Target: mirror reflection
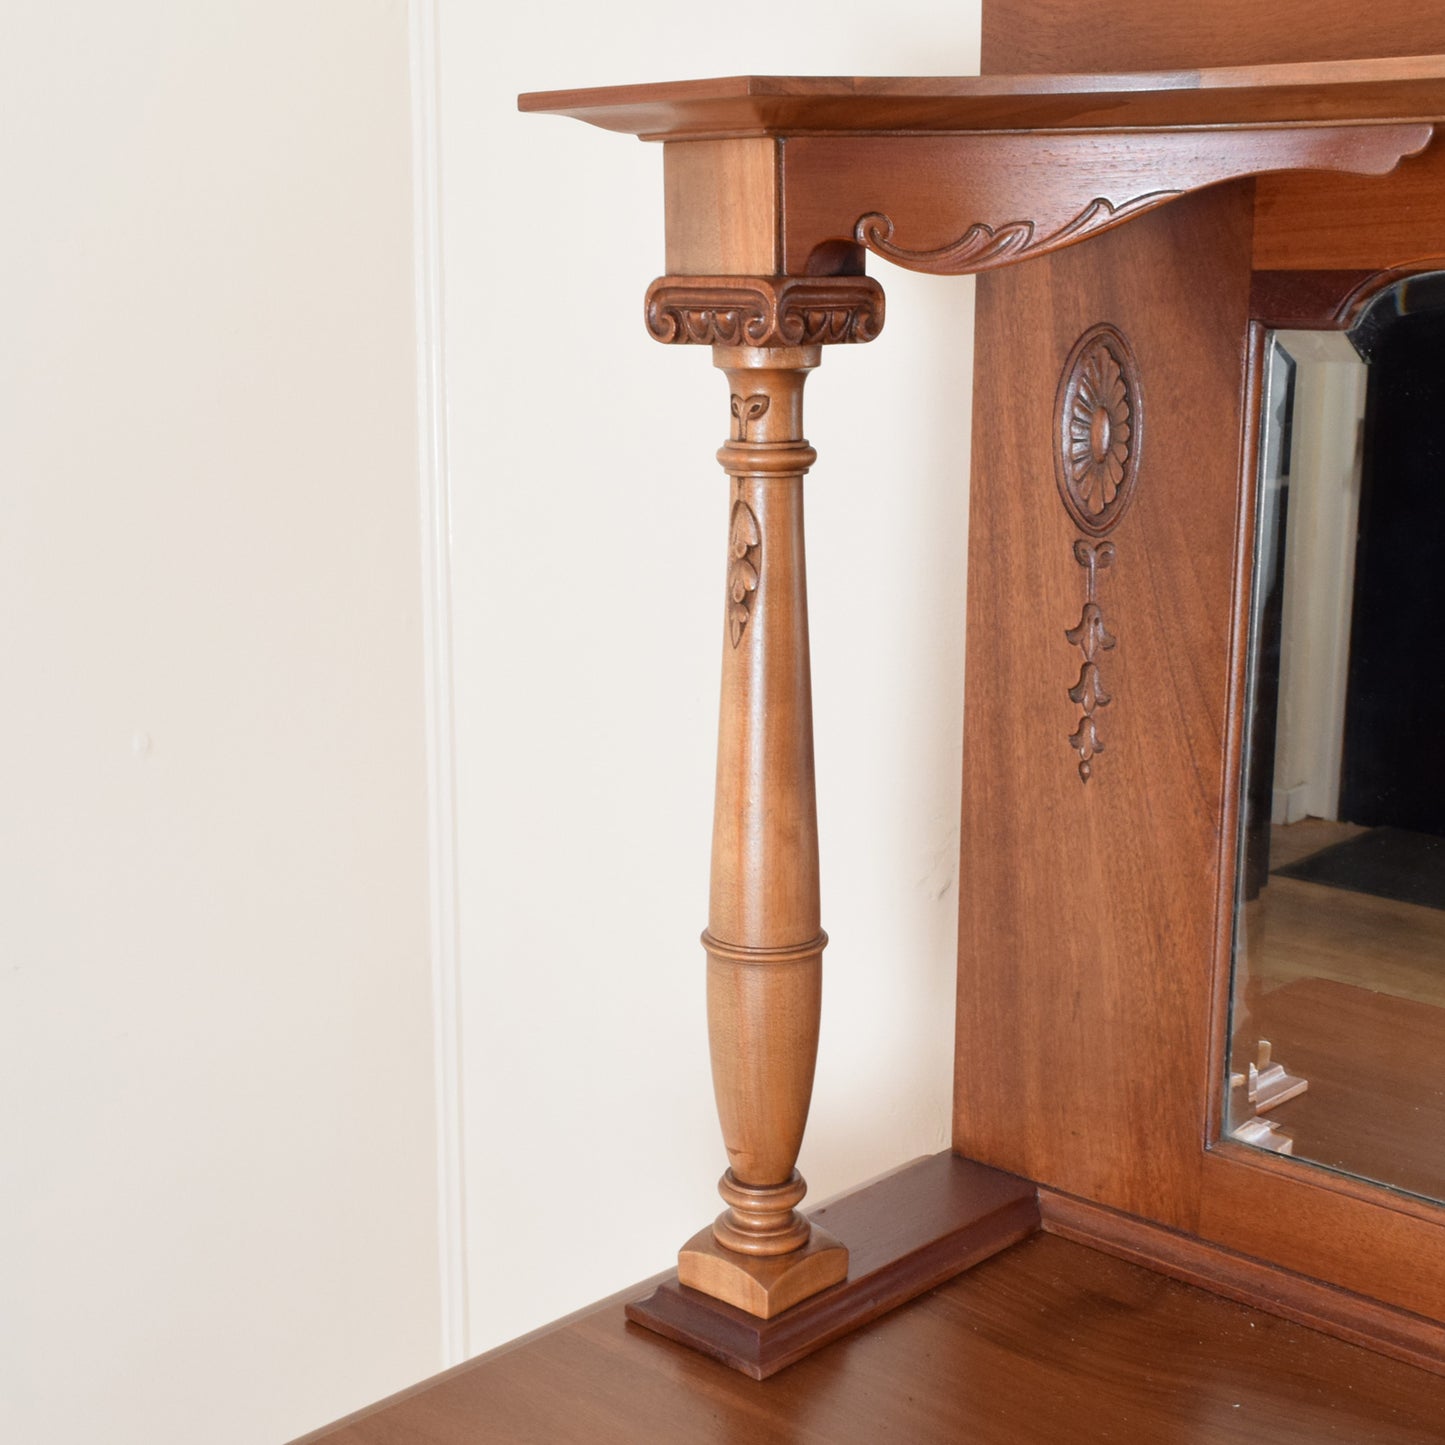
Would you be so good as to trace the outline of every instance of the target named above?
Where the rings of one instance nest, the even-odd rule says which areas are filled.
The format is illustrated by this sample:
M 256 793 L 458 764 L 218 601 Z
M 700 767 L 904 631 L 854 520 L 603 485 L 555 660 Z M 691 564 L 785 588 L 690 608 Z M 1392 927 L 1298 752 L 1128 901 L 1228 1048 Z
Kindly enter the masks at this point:
M 1267 348 L 1235 940 L 1228 1127 L 1235 1138 L 1421 1195 L 1445 1200 L 1445 737 L 1445 664 L 1445 272 L 1410 279 L 1376 297 L 1351 332 L 1274 332 Z

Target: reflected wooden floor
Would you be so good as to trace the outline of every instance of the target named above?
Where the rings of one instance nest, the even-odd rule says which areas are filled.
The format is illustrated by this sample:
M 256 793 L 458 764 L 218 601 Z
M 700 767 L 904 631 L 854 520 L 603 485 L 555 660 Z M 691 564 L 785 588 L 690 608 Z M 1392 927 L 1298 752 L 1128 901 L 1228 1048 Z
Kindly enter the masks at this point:
M 1288 866 L 1323 849 L 1364 833 L 1367 829 L 1359 825 L 1316 818 L 1306 818 L 1294 824 L 1272 826 L 1270 832 L 1270 868 L 1275 869 Z
M 1317 1445 L 1326 1441 L 1388 1445 L 1439 1445 L 1445 1427 L 1445 1380 L 1051 1236 L 1038 1235 L 765 1382 L 756 1382 L 626 1323 L 617 1301 L 541 1335 L 470 1363 L 403 1397 L 307 1438 L 314 1445 L 512 1445 L 516 1442 L 688 1445 L 942 1445 L 1092 1445 L 1128 1441 L 1159 1445 Z
M 1294 1155 L 1432 1198 L 1445 1198 L 1445 911 L 1272 874 L 1257 899 L 1246 906 L 1246 954 L 1237 984 L 1234 1067 L 1242 1068 L 1260 1037 L 1271 1039 L 1275 1059 L 1310 1082 L 1309 1092 L 1270 1111 L 1268 1117 L 1294 1139 Z M 1349 825 L 1310 819 L 1272 829 L 1270 865 L 1279 868 L 1365 830 Z
M 1445 911 L 1271 874 L 1259 897 L 1247 906 L 1247 968 L 1250 979 L 1266 992 L 1298 978 L 1324 978 L 1445 1008 Z M 1365 830 L 1349 825 L 1310 819 L 1291 825 L 1274 827 L 1271 837 L 1271 865 L 1277 868 Z
M 1428 1197 L 1445 1199 L 1445 1010 L 1409 999 L 1326 980 L 1302 978 L 1268 994 L 1259 1001 L 1256 1017 L 1261 1034 L 1275 1042 L 1276 1052 L 1292 1071 L 1309 1079 L 1309 1091 L 1272 1109 L 1268 1116 L 1295 1140 L 1295 1155 Z

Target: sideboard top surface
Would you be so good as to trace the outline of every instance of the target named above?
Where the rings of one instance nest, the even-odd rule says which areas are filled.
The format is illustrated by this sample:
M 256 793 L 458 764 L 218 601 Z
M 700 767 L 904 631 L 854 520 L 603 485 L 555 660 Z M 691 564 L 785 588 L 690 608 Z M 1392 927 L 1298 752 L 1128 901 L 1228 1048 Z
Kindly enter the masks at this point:
M 523 112 L 560 114 L 649 140 L 844 133 L 959 133 L 1024 130 L 1094 131 L 1186 127 L 1225 128 L 1445 119 L 1445 55 L 1114 74 L 882 78 L 746 76 L 523 94 L 517 103 Z

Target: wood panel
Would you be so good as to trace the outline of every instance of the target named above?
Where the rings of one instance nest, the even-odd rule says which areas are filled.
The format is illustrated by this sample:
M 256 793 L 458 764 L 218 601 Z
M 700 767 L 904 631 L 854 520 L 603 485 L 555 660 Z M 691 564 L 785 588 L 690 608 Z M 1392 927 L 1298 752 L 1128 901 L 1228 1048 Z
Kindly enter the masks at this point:
M 1423 155 L 1402 161 L 1397 170 L 1385 177 L 1291 174 L 1266 176 L 1257 181 L 1254 262 L 1257 270 L 1337 270 L 1405 267 L 1431 257 L 1445 264 L 1445 147 L 1437 139 Z
M 1438 1342 L 1426 1317 L 1445 1321 L 1445 1209 L 1231 1143 L 1205 1148 L 1217 1131 L 1233 894 L 1232 839 L 1244 634 L 1249 588 L 1247 506 L 1232 545 L 1223 524 L 1240 502 L 1240 473 L 1252 475 L 1252 453 L 1239 465 L 1242 409 L 1220 379 L 1212 418 L 1193 417 L 1195 448 L 1172 453 L 1169 465 L 1194 477 L 1194 536 L 1150 534 L 1162 637 L 1174 644 L 1154 650 L 1155 708 L 1145 727 L 1149 749 L 1185 768 L 1174 781 L 1128 779 L 1121 816 L 1130 831 L 1152 818 L 1156 848 L 1145 866 L 1170 879 L 1162 907 L 1135 876 L 1138 853 L 1100 858 L 1111 838 L 1101 818 L 1081 830 L 1077 804 L 1062 806 L 1038 781 L 1039 704 L 1028 690 L 1041 657 L 1020 660 L 1015 614 L 1049 593 L 1047 580 L 1030 592 L 1014 580 L 1044 526 L 976 501 L 971 533 L 970 678 L 966 751 L 956 1140 L 972 1154 L 1066 1190 L 1197 1234 L 1232 1254 L 1267 1262 L 1247 1287 L 1269 1292 L 1270 1265 L 1384 1302 L 1405 1332 Z M 1445 13 L 1391 2 L 1374 8 L 1154 4 L 1117 0 L 1080 28 L 1076 8 L 1046 0 L 989 0 L 985 13 L 985 65 L 991 71 L 1237 64 L 1445 49 Z M 1274 274 L 1256 295 L 1290 320 L 1385 267 L 1416 267 L 1445 251 L 1445 161 L 1438 146 L 1381 181 L 1279 175 L 1259 180 L 1252 263 Z M 1149 428 L 1199 395 L 1188 350 L 1237 332 L 1236 298 L 1250 263 L 1204 228 L 1176 238 L 1182 255 L 1193 249 L 1193 284 L 1166 247 L 1131 256 L 1126 239 L 1157 217 L 1046 263 L 1098 298 L 1126 286 L 1173 331 L 1182 366 L 1146 417 Z M 1020 374 L 1016 357 L 1035 357 L 1037 333 L 1057 333 L 1062 280 L 1030 280 L 1024 272 L 980 278 L 975 487 L 988 485 L 988 456 L 1001 453 L 1021 477 L 1037 473 L 1042 440 L 1021 441 L 1022 414 L 1041 407 L 1047 387 Z M 1135 704 L 1137 655 L 1126 658 L 1121 615 L 1115 700 L 1104 712 L 1112 742 Z M 1121 598 L 1128 528 L 1145 523 L 1158 429 L 1147 431 L 1139 503 L 1119 533 L 1120 558 L 1108 582 Z M 1218 849 L 1211 856 L 1197 810 L 1178 804 L 1189 767 L 1207 796 Z M 1177 291 L 1191 286 L 1219 302 L 1203 331 L 1181 311 Z M 1216 644 L 1231 611 L 1237 635 L 1232 660 Z M 1199 1026 L 1209 1028 L 1215 1059 L 1199 1068 Z M 1099 783 L 1121 762 L 1117 743 L 1099 761 Z M 1203 921 L 1213 909 L 1216 934 L 1211 968 Z M 1334 272 L 1294 286 L 1285 273 Z M 1096 273 L 1064 273 L 1087 253 Z M 1182 587 L 1186 606 L 1168 606 L 1170 584 Z M 1003 354 L 1009 368 L 995 373 L 986 359 Z
M 1087 132 L 1048 134 L 798 136 L 783 145 L 783 269 L 790 274 L 817 271 L 813 255 L 821 245 L 831 259 L 857 241 L 877 255 L 909 268 L 946 275 L 995 269 L 1081 241 L 1198 189 L 1259 173 L 1300 168 L 1388 173 L 1430 141 L 1430 126 L 1417 124 L 1344 127 L 1306 125 L 1240 133 L 1190 129 L 1112 137 L 1106 145 Z
M 1267 1264 L 1205 1241 L 1049 1191 L 1040 1192 L 1044 1230 L 1161 1271 L 1177 1279 L 1245 1303 L 1440 1374 L 1445 1374 L 1445 1327 L 1423 1317 Z
M 1195 1222 L 1205 1125 L 1233 568 L 1240 499 L 1239 446 L 1249 287 L 1250 191 L 1248 184 L 1205 192 L 1059 255 L 981 280 L 978 294 L 964 767 L 955 1149 L 1059 1189 L 1188 1229 Z M 1105 747 L 1084 785 L 1067 741 L 1080 715 L 1068 693 L 1080 664 L 1064 632 L 1080 620 L 1086 577 L 1072 550 L 1080 534 L 1058 499 L 1054 479 L 1055 388 L 1069 347 L 1090 326 L 1107 320 L 1133 342 L 1144 402 L 1137 497 L 1112 537 L 1118 557 L 1100 582 L 1105 621 L 1118 642 L 1102 663 L 1111 702 L 1097 713 Z
M 778 141 L 762 138 L 749 140 L 676 142 L 664 145 L 666 268 L 672 275 L 772 275 L 781 270 L 778 243 L 780 216 Z
M 1438 1321 L 1445 1321 L 1445 1249 L 1441 1249 L 1445 1211 L 1430 1203 L 1329 1172 L 1309 1164 L 1226 1142 L 1206 1154 L 1201 1177 L 1200 1235 L 1233 1250 Z
M 1316 1445 L 1326 1440 L 1392 1445 L 1438 1445 L 1445 1408 L 1445 1380 L 1061 1239 L 1037 1235 L 879 1322 L 828 1347 L 763 1385 L 625 1323 L 620 1300 L 501 1353 L 482 1357 L 296 1445 L 518 1445 L 522 1442 L 585 1441 L 590 1445 L 632 1445 L 639 1440 L 706 1445 L 873 1445 L 880 1440 L 925 1445 L 1097 1445 L 1124 1440 L 1212 1445 Z
M 1248 0 L 1106 0 L 1083 11 L 1075 0 L 986 0 L 983 13 L 982 66 L 985 73 L 1047 71 L 1066 72 L 1244 65 L 1415 55 L 1445 52 L 1445 9 L 1408 0 L 1361 6 L 1334 0 L 1273 0 L 1267 6 Z

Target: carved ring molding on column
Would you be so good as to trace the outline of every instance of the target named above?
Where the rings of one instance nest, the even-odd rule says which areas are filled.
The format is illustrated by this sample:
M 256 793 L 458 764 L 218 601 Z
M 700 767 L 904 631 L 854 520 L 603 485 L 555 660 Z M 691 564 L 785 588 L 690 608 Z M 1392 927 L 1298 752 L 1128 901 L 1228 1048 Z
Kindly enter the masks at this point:
M 662 343 L 757 347 L 788 347 L 824 344 L 866 343 L 878 337 L 886 315 L 882 286 L 867 276 L 819 277 L 701 277 L 665 276 L 653 282 L 646 294 L 645 319 L 649 334 Z
M 1099 574 L 1115 564 L 1115 544 L 1101 540 L 1117 527 L 1134 496 L 1137 482 L 1144 416 L 1137 361 L 1129 341 L 1117 328 L 1105 323 L 1090 328 L 1078 339 L 1065 362 L 1056 395 L 1054 449 L 1056 480 L 1061 500 L 1071 519 L 1095 542 L 1082 537 L 1074 542 L 1074 558 L 1087 574 L 1086 597 L 1078 624 L 1065 632 L 1066 640 L 1081 653 L 1080 671 L 1067 696 L 1082 712 L 1067 742 L 1078 758 L 1078 774 L 1085 784 L 1093 775 L 1093 758 L 1105 749 L 1098 725 L 1098 712 L 1114 700 L 1102 683 L 1102 654 L 1115 648 L 1116 639 L 1107 626 L 1099 592 Z

